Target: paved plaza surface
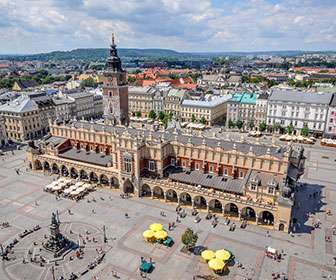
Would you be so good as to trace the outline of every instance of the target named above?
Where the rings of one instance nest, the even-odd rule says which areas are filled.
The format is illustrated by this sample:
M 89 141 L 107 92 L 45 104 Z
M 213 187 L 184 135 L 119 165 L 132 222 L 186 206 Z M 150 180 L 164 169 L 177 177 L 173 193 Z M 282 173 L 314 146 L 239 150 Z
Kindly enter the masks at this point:
M 333 257 L 336 257 L 336 235 L 332 234 L 331 227 L 336 221 L 336 148 L 322 147 L 318 145 L 305 147 L 306 163 L 306 172 L 300 182 L 308 183 L 308 187 L 302 187 L 297 194 L 298 198 L 293 215 L 299 222 L 301 226 L 292 234 L 274 231 L 267 237 L 267 229 L 250 224 L 243 230 L 238 226 L 234 232 L 229 231 L 229 227 L 223 223 L 224 219 L 220 216 L 218 226 L 212 229 L 210 221 L 204 219 L 206 213 L 201 213 L 201 222 L 195 225 L 190 209 L 186 209 L 187 215 L 175 229 L 167 232 L 174 241 L 173 247 L 167 248 L 159 244 L 148 244 L 143 241 L 142 232 L 147 229 L 152 222 L 159 222 L 168 230 L 168 223 L 176 220 L 176 205 L 163 203 L 157 199 L 132 197 L 128 199 L 121 199 L 118 190 L 100 189 L 90 194 L 87 198 L 95 197 L 96 202 L 88 203 L 86 199 L 76 203 L 68 199 L 56 200 L 54 195 L 43 192 L 42 188 L 54 179 L 39 172 L 26 171 L 25 155 L 24 151 L 15 151 L 14 156 L 10 153 L 0 157 L 0 222 L 9 221 L 10 227 L 0 229 L 0 243 L 6 245 L 24 229 L 29 229 L 38 224 L 42 229 L 20 240 L 14 247 L 14 254 L 10 255 L 11 260 L 1 262 L 0 279 L 16 280 L 21 279 L 52 279 L 51 265 L 39 266 L 28 261 L 23 265 L 22 259 L 33 246 L 33 242 L 43 239 L 43 235 L 48 233 L 51 212 L 59 211 L 62 231 L 76 243 L 80 232 L 83 236 L 88 228 L 90 241 L 84 245 L 84 257 L 79 260 L 74 258 L 74 252 L 69 253 L 64 261 L 54 266 L 56 279 L 61 275 L 67 279 L 71 272 L 77 273 L 85 269 L 87 263 L 95 257 L 96 249 L 103 248 L 106 254 L 102 262 L 94 269 L 83 275 L 80 279 L 92 279 L 96 275 L 100 280 L 113 279 L 111 271 L 117 272 L 119 279 L 142 279 L 139 273 L 141 257 L 152 258 L 154 269 L 146 278 L 153 279 L 194 279 L 207 279 L 200 277 L 212 276 L 216 279 L 272 279 L 272 272 L 284 274 L 290 279 L 326 279 L 336 279 L 336 268 L 333 264 Z M 215 250 L 225 248 L 233 252 L 236 258 L 244 266 L 240 269 L 236 264 L 229 266 L 229 271 L 223 276 L 216 276 L 209 268 L 198 252 L 204 248 Z M 181 235 L 188 226 L 198 233 L 197 249 L 195 253 L 187 254 L 182 251 Z M 278 263 L 265 256 L 264 246 L 270 246 L 284 252 L 283 259 Z M 106 226 L 107 244 L 103 242 L 102 226 Z M 321 221 L 321 228 L 313 230 L 311 223 Z M 310 194 L 322 191 L 320 196 L 310 198 Z M 308 212 L 314 213 L 309 218 L 304 214 Z M 326 215 L 326 210 L 331 210 L 332 215 Z M 15 171 L 18 167 L 21 172 L 19 176 Z M 160 211 L 165 211 L 165 217 L 160 215 Z M 325 241 L 326 236 L 330 237 L 330 242 Z M 91 241 L 95 235 L 96 242 Z M 130 216 L 126 219 L 125 212 Z M 73 214 L 68 213 L 69 208 Z

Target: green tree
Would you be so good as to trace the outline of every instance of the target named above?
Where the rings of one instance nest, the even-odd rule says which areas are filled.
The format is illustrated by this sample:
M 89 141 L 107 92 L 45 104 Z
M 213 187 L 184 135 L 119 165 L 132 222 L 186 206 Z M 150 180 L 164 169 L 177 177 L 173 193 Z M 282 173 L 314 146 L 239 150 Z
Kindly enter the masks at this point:
M 141 112 L 139 111 L 137 112 L 136 113 L 136 117 L 140 118 L 141 116 Z
M 198 237 L 197 233 L 194 233 L 192 229 L 188 228 L 187 228 L 183 235 L 181 237 L 182 242 L 189 250 L 195 247 L 196 243 L 198 239 Z
M 196 121 L 196 118 L 194 114 L 192 114 L 192 116 L 191 121 L 194 122 Z
M 254 123 L 252 119 L 249 123 L 249 127 L 251 131 L 254 127 Z
M 149 113 L 149 118 L 153 119 L 154 120 L 155 120 L 157 116 L 154 110 L 151 110 Z
M 287 135 L 288 133 L 289 135 L 293 133 L 295 128 L 294 127 L 292 123 L 290 123 L 286 128 Z
M 306 124 L 304 124 L 303 128 L 301 130 L 301 134 L 305 136 L 308 136 L 309 130 L 308 125 Z
M 263 132 L 264 131 L 266 130 L 266 124 L 267 123 L 263 122 L 259 124 L 259 131 Z
M 276 124 L 275 122 L 273 126 L 274 130 L 274 131 L 278 132 L 279 131 L 281 127 L 280 123 L 276 122 Z
M 136 81 L 136 78 L 132 76 L 128 76 L 127 80 L 130 84 L 131 83 Z
M 163 119 L 162 120 L 162 121 L 165 125 L 166 128 L 168 123 L 169 118 L 168 115 L 165 115 Z
M 95 88 L 99 85 L 94 81 L 95 80 L 91 77 L 88 78 L 82 81 L 80 85 L 83 87 L 90 87 Z
M 200 121 L 202 124 L 206 124 L 206 120 L 204 116 L 203 116 Z
M 177 74 L 173 73 L 169 73 L 168 76 L 170 79 L 179 79 L 179 76 Z
M 231 119 L 229 119 L 228 124 L 228 128 L 231 129 L 234 125 L 234 124 Z
M 171 121 L 173 116 L 173 112 L 170 112 L 168 116 L 169 120 Z
M 240 129 L 243 127 L 243 121 L 239 120 L 236 122 L 236 125 L 239 130 Z
M 213 90 L 210 90 L 206 91 L 206 94 L 213 94 L 214 93 Z
M 165 118 L 165 113 L 162 111 L 160 111 L 158 115 L 158 117 L 161 121 L 162 120 Z

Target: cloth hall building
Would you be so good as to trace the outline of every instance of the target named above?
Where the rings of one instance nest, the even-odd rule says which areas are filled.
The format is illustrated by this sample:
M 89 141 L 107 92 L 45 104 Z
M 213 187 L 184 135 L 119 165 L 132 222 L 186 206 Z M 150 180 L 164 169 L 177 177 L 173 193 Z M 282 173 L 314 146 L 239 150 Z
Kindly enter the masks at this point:
M 258 142 L 236 141 L 215 134 L 211 137 L 195 136 L 190 131 L 173 129 L 157 131 L 142 128 L 137 129 L 127 126 L 128 118 L 128 89 L 113 38 L 111 48 L 111 53 L 108 59 L 108 69 L 104 75 L 104 83 L 103 94 L 106 120 L 104 124 L 73 120 L 68 123 L 56 121 L 50 125 L 50 134 L 38 142 L 36 146 L 32 144 L 27 150 L 27 159 L 31 169 L 88 181 L 113 189 L 118 189 L 122 192 L 167 201 L 208 212 L 213 212 L 239 220 L 244 219 L 256 224 L 272 226 L 276 230 L 289 231 L 291 226 L 291 213 L 295 198 L 295 191 L 298 178 L 303 174 L 305 161 L 303 147 L 294 149 L 291 144 L 284 147 L 273 144 L 265 145 Z

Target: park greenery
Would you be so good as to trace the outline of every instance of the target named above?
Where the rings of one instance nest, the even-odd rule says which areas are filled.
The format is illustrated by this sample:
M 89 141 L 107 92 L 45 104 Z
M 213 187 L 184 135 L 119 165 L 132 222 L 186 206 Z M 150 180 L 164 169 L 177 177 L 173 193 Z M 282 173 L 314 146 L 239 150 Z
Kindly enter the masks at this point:
M 90 77 L 86 79 L 81 82 L 80 85 L 83 87 L 87 87 L 96 88 L 98 85 L 98 83 L 94 81 L 95 80 L 91 77 Z
M 13 76 L 9 76 L 1 75 L 2 79 L 0 81 L 0 88 L 5 88 L 10 89 L 14 86 L 15 82 L 20 80 L 23 81 L 30 81 L 34 80 L 39 84 L 48 84 L 52 83 L 56 81 L 67 81 L 71 79 L 71 75 L 53 76 L 52 74 L 48 74 L 48 70 L 42 70 L 33 75 Z

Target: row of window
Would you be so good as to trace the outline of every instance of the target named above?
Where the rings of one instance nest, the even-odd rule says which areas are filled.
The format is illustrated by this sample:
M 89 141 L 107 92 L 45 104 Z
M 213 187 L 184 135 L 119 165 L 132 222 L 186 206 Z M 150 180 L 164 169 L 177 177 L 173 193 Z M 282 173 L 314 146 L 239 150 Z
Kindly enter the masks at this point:
M 269 194 L 273 194 L 275 189 L 274 187 L 268 187 L 268 192 Z M 256 189 L 256 185 L 252 184 L 250 188 L 250 190 L 255 191 L 256 191 L 257 187 Z

